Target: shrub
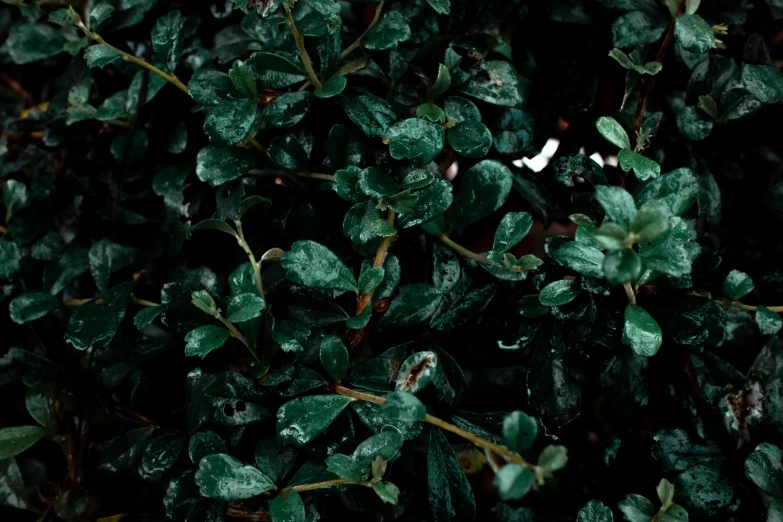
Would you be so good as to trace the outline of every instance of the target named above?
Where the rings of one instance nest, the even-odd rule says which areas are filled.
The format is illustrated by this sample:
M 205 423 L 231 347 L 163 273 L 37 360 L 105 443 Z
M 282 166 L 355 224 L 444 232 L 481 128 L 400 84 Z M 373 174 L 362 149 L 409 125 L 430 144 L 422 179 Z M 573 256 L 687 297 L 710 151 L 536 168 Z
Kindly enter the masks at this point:
M 0 363 L 0 501 L 4 520 L 75 520 L 274 521 L 359 520 L 651 522 L 780 520 L 783 515 L 783 377 L 781 236 L 777 229 L 783 208 L 781 145 L 781 1 L 615 0 L 551 1 L 381 0 L 378 4 L 327 0 L 234 0 L 230 2 L 28 2 L 7 0 L 2 12 L 2 178 L 5 218 L 0 245 L 3 353 Z

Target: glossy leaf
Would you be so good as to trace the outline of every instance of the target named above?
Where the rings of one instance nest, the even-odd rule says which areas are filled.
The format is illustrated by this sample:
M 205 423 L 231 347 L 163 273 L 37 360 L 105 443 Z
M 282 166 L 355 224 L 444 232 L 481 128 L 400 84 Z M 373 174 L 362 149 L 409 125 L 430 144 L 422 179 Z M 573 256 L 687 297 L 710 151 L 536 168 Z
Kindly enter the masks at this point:
M 434 313 L 442 298 L 441 292 L 431 285 L 420 283 L 413 283 L 401 287 L 399 294 L 392 302 L 381 320 L 381 325 L 392 326 L 399 328 L 409 327 L 423 322 Z
M 631 346 L 636 354 L 648 357 L 656 354 L 662 343 L 662 333 L 659 325 L 645 310 L 636 305 L 629 304 L 625 309 L 623 335 L 623 343 Z
M 320 354 L 320 359 L 323 366 L 327 373 L 336 381 L 341 381 L 346 375 L 349 365 L 349 354 L 345 345 L 339 337 L 332 335 L 324 337 L 321 341 Z
M 272 481 L 255 467 L 244 463 L 232 456 L 225 454 L 212 454 L 202 458 L 195 476 L 195 482 L 199 487 L 201 495 L 205 497 L 226 500 L 239 500 L 253 497 L 261 494 L 275 487 Z
M 303 286 L 315 288 L 334 289 L 348 291 L 357 291 L 357 282 L 350 270 L 339 260 L 335 254 L 322 245 L 312 241 L 297 241 L 292 246 L 290 250 L 285 253 L 282 259 L 282 265 L 285 269 L 287 278 L 293 282 Z
M 314 395 L 295 399 L 281 406 L 277 414 L 277 433 L 279 438 L 296 446 L 304 446 L 326 430 L 326 429 L 351 401 L 348 397 L 337 395 Z

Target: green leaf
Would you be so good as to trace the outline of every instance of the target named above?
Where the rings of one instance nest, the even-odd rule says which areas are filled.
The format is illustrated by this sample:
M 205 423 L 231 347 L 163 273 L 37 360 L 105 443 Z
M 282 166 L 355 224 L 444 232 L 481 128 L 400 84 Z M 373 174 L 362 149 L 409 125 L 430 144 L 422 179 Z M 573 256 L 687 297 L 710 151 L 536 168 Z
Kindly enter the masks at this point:
M 696 201 L 699 190 L 698 181 L 690 169 L 680 168 L 651 181 L 642 188 L 635 198 L 636 203 L 640 208 L 649 203 L 655 203 L 668 209 L 671 214 L 679 216 L 688 211 Z
M 464 121 L 456 124 L 447 134 L 448 144 L 459 154 L 468 158 L 475 159 L 486 156 L 492 144 L 492 135 L 490 131 L 483 123 L 476 121 Z
M 430 102 L 435 100 L 448 90 L 451 84 L 451 77 L 448 68 L 443 64 L 439 64 L 438 69 L 438 73 L 435 82 L 428 89 L 427 94 L 427 98 Z M 448 14 L 449 7 L 448 0 L 445 0 L 445 14 Z M 430 4 L 437 10 L 431 1 Z
M 330 98 L 338 95 L 343 92 L 347 85 L 347 77 L 341 74 L 336 74 L 323 84 L 321 89 L 315 90 L 314 95 L 318 98 Z
M 336 381 L 341 381 L 345 376 L 348 370 L 350 364 L 348 351 L 345 345 L 340 338 L 334 335 L 326 335 L 321 339 L 320 352 L 320 359 L 324 368 L 331 378 Z
M 71 343 L 78 350 L 85 350 L 92 347 L 103 348 L 109 345 L 116 334 L 125 315 L 131 288 L 131 283 L 127 282 L 113 287 L 106 292 L 103 298 L 99 298 L 77 307 L 71 316 L 65 334 L 65 340 Z
M 200 431 L 193 434 L 190 439 L 188 447 L 188 452 L 191 462 L 197 465 L 206 456 L 214 454 L 226 453 L 226 447 L 224 442 L 219 435 L 212 431 Z
M 209 146 L 200 149 L 196 159 L 196 174 L 200 180 L 213 186 L 217 186 L 236 179 L 258 165 L 259 159 L 258 152 L 238 147 L 224 148 Z
M 389 50 L 397 47 L 399 43 L 407 41 L 411 38 L 411 29 L 399 11 L 391 11 L 384 13 L 378 22 L 372 26 L 362 38 L 362 45 L 369 50 Z
M 783 453 L 777 446 L 762 441 L 746 459 L 744 464 L 745 472 L 745 476 L 757 486 L 760 490 L 769 495 L 779 498 L 783 496 Z
M 664 477 L 656 488 L 656 490 L 658 497 L 662 504 L 662 509 L 667 509 L 672 505 L 674 496 L 674 486 L 666 479 Z
M 409 228 L 418 225 L 425 224 L 439 217 L 451 206 L 453 199 L 451 183 L 443 179 L 439 179 L 416 193 L 418 197 L 415 207 L 411 211 L 401 213 L 396 224 L 400 229 Z
M 198 223 L 190 228 L 191 233 L 198 230 L 217 230 L 228 234 L 238 239 L 239 237 L 234 228 L 224 221 L 219 219 L 207 219 Z
M 391 421 L 410 423 L 423 421 L 427 414 L 425 405 L 414 395 L 408 392 L 392 392 L 386 396 L 385 401 L 381 406 L 381 412 L 385 418 Z
M 424 321 L 434 313 L 442 298 L 441 292 L 431 285 L 420 283 L 412 283 L 401 287 L 399 294 L 393 301 L 380 321 L 380 325 L 402 328 L 413 326 Z
M 455 195 L 452 213 L 452 229 L 461 230 L 470 224 L 488 216 L 501 207 L 510 194 L 512 183 L 512 173 L 506 166 L 496 160 L 483 160 L 460 175 L 461 182 Z
M 138 470 L 142 478 L 149 481 L 160 480 L 165 472 L 171 469 L 176 462 L 184 446 L 185 440 L 183 435 L 179 433 L 167 433 L 153 439 L 144 451 Z
M 358 288 L 356 280 L 351 272 L 334 253 L 322 245 L 313 241 L 304 240 L 295 242 L 289 251 L 285 253 L 282 259 L 282 265 L 286 272 L 287 278 L 296 284 L 313 288 L 332 289 L 357 292 Z
M 612 26 L 613 46 L 620 48 L 627 48 L 656 42 L 664 33 L 668 25 L 669 17 L 662 14 L 657 8 L 643 10 L 633 10 L 617 18 Z M 633 3 L 631 9 L 635 9 L 639 4 Z
M 75 12 L 72 7 L 69 6 L 69 9 L 59 9 L 50 13 L 48 17 L 47 21 L 54 23 L 60 26 L 64 26 L 70 24 L 78 24 L 81 20 Z M 72 16 L 71 13 L 76 14 L 75 20 Z
M 518 453 L 525 453 L 531 448 L 536 439 L 538 431 L 538 422 L 533 418 L 521 411 L 515 411 L 505 417 L 503 421 L 503 437 L 507 448 Z
M 429 428 L 429 444 L 427 452 L 427 481 L 429 496 L 429 502 L 434 521 L 467 522 L 474 520 L 476 509 L 475 501 L 471 486 L 452 448 L 443 434 L 437 428 Z
M 195 476 L 195 481 L 199 488 L 201 495 L 205 497 L 231 501 L 255 497 L 276 487 L 274 483 L 263 473 L 253 466 L 246 464 L 232 456 L 225 454 L 212 454 L 202 458 Z
M 398 497 L 400 492 L 396 485 L 390 482 L 384 481 L 372 482 L 372 488 L 384 503 L 388 503 L 396 505 L 398 502 Z
M 49 293 L 43 292 L 33 292 L 20 295 L 13 299 L 9 304 L 9 313 L 12 320 L 19 324 L 24 324 L 41 318 L 45 316 L 59 305 L 58 299 Z
M 515 463 L 510 463 L 505 465 L 495 474 L 494 483 L 498 489 L 498 494 L 502 500 L 518 500 L 525 496 L 530 490 L 535 480 L 535 475 L 531 470 Z
M 694 106 L 689 106 L 680 111 L 677 115 L 677 127 L 681 135 L 686 139 L 690 141 L 700 141 L 706 139 L 711 133 L 714 126 L 714 121 L 702 110 L 698 107 Z
M 98 44 L 88 47 L 85 51 L 85 57 L 88 67 L 98 67 L 102 68 L 122 58 L 118 51 L 108 45 L 102 44 Z
M 360 171 L 357 184 L 358 190 L 365 196 L 378 199 L 396 193 L 399 184 L 383 169 L 379 167 L 368 167 Z
M 416 118 L 428 120 L 429 122 L 442 124 L 445 123 L 445 114 L 443 110 L 432 102 L 425 102 L 417 107 L 415 114 Z
M 360 294 L 371 292 L 380 285 L 384 277 L 384 269 L 381 267 L 373 267 L 361 273 L 358 284 Z
M 725 278 L 723 285 L 724 294 L 732 301 L 738 300 L 745 296 L 753 290 L 754 284 L 751 278 L 745 273 L 738 270 L 732 270 Z
M 312 331 L 303 322 L 295 320 L 281 320 L 276 322 L 274 326 L 273 337 L 274 341 L 278 343 L 284 352 L 302 352 L 307 346 L 307 339 Z
M 509 212 L 502 219 L 496 230 L 493 242 L 493 251 L 506 252 L 521 242 L 526 237 L 533 225 L 533 220 L 530 214 L 526 212 Z
M 216 106 L 210 111 L 205 120 L 204 129 L 212 144 L 218 147 L 227 147 L 233 145 L 245 139 L 252 128 L 256 118 L 256 100 L 242 99 L 225 102 Z
M 623 513 L 626 521 L 631 522 L 650 522 L 655 513 L 652 503 L 646 498 L 640 495 L 634 494 L 630 494 L 622 501 L 618 505 L 619 510 Z
M 89 257 L 90 271 L 99 291 L 105 292 L 108 287 L 110 274 L 132 264 L 137 254 L 130 248 L 120 245 L 111 242 L 107 237 L 92 246 L 89 251 Z
M 576 522 L 613 522 L 614 520 L 611 509 L 598 500 L 591 500 L 578 512 Z
M 427 0 L 427 3 L 439 14 L 444 14 L 448 15 L 450 12 L 450 0 Z
M 207 290 L 192 291 L 191 298 L 191 303 L 204 312 L 210 315 L 214 315 L 216 311 L 216 305 L 212 297 Z
M 766 307 L 762 306 L 758 306 L 756 310 L 755 319 L 761 333 L 765 335 L 775 335 L 783 326 L 783 320 L 778 313 L 773 312 Z
M 36 426 L 15 426 L 0 429 L 0 460 L 12 457 L 21 453 L 33 445 L 44 437 L 49 433 L 46 429 Z
M 630 346 L 636 354 L 647 357 L 655 355 L 658 351 L 662 343 L 662 335 L 661 328 L 652 316 L 643 309 L 636 305 L 628 304 L 625 309 L 623 335 L 623 343 Z
M 338 195 L 343 199 L 350 202 L 358 202 L 361 196 L 358 191 L 358 184 L 359 176 L 362 171 L 357 167 L 352 165 L 344 169 L 338 170 L 335 174 L 335 183 L 334 188 Z
M 6 279 L 11 277 L 19 268 L 19 262 L 22 256 L 18 246 L 14 243 L 3 239 L 0 243 L 0 278 Z
M 600 250 L 585 243 L 576 241 L 566 243 L 562 246 L 554 253 L 553 258 L 556 262 L 582 275 L 590 277 L 600 278 L 604 276 L 603 268 L 605 257 Z
M 53 407 L 53 403 L 52 398 L 45 393 L 42 385 L 38 384 L 29 388 L 25 396 L 25 403 L 28 413 L 44 428 L 52 433 L 56 432 L 58 425 L 58 419 Z
M 675 21 L 674 34 L 676 42 L 685 50 L 692 53 L 705 53 L 711 49 L 714 41 L 714 36 L 712 28 L 700 15 L 686 13 L 679 16 Z
M 274 98 L 264 109 L 262 116 L 263 125 L 265 129 L 284 129 L 292 127 L 301 121 L 308 114 L 312 104 L 312 94 L 306 91 L 281 94 Z
M 455 120 L 457 123 L 463 121 L 482 121 L 481 113 L 473 102 L 461 96 L 449 96 L 444 103 L 444 108 L 447 118 Z
M 619 152 L 618 157 L 620 167 L 626 172 L 632 169 L 638 179 L 643 181 L 652 178 L 657 178 L 660 174 L 660 165 L 653 160 L 645 157 L 638 153 L 625 149 Z
M 226 319 L 233 323 L 242 323 L 260 316 L 265 307 L 265 301 L 257 295 L 249 293 L 244 293 L 232 296 L 228 303 L 226 313 Z
M 6 209 L 6 222 L 10 221 L 15 212 L 25 207 L 28 201 L 28 193 L 26 185 L 19 181 L 12 179 L 8 179 L 3 188 L 3 199 Z
M 255 52 L 244 63 L 254 71 L 257 78 L 266 89 L 281 89 L 297 83 L 304 82 L 307 78 L 307 74 L 298 57 L 278 52 Z
M 566 446 L 554 445 L 549 445 L 540 453 L 537 464 L 538 465 L 537 474 L 542 478 L 547 478 L 552 477 L 554 472 L 564 468 L 568 460 L 567 451 Z
M 189 332 L 185 337 L 186 344 L 185 351 L 185 356 L 199 356 L 203 359 L 212 351 L 221 347 L 228 340 L 231 335 L 229 330 L 223 327 L 211 325 L 206 325 L 197 328 Z
M 762 103 L 779 103 L 783 97 L 783 73 L 778 69 L 772 66 L 747 63 L 743 65 L 741 73 L 741 79 L 744 86 L 753 97 Z
M 559 280 L 551 283 L 542 289 L 538 297 L 541 304 L 548 307 L 561 306 L 570 302 L 580 294 L 581 290 L 576 282 L 572 280 Z
M 233 63 L 229 73 L 229 77 L 237 91 L 246 97 L 251 99 L 255 99 L 257 95 L 257 89 L 255 75 L 252 68 L 245 64 L 240 60 L 238 60 Z
M 461 88 L 459 92 L 491 104 L 507 107 L 518 107 L 524 104 L 527 99 L 527 89 L 524 81 L 511 63 L 499 60 L 489 60 L 481 63 L 471 71 L 471 77 L 467 84 Z
M 402 364 L 397 375 L 395 390 L 398 392 L 405 392 L 414 394 L 420 391 L 430 383 L 438 370 L 438 355 L 431 351 L 424 351 L 411 354 Z
M 64 33 L 47 24 L 19 21 L 10 26 L 4 47 L 14 64 L 28 64 L 48 58 L 64 52 L 65 39 Z
M 635 283 L 640 277 L 642 270 L 642 261 L 640 256 L 630 247 L 610 252 L 606 256 L 603 263 L 603 274 L 611 285 L 618 285 L 627 282 Z
M 188 93 L 195 102 L 207 106 L 215 106 L 243 96 L 237 89 L 228 74 L 212 69 L 206 69 L 202 68 L 194 72 L 188 83 Z
M 183 50 L 183 31 L 185 24 L 185 19 L 177 10 L 173 10 L 168 13 L 157 20 L 155 25 L 152 30 L 151 37 L 152 44 L 156 54 L 163 58 L 166 62 L 169 71 L 174 71 L 178 63 Z
M 276 431 L 279 439 L 299 447 L 306 445 L 326 430 L 351 401 L 350 398 L 340 395 L 312 395 L 298 398 L 286 403 L 278 410 Z
M 383 136 L 389 126 L 398 119 L 393 107 L 385 100 L 363 89 L 354 87 L 345 89 L 340 95 L 340 103 L 351 120 L 368 136 Z
M 327 458 L 325 462 L 328 471 L 350 482 L 360 482 L 362 479 L 362 467 L 356 460 L 349 456 L 341 454 L 336 454 Z
M 637 213 L 632 222 L 630 228 L 631 232 L 635 235 L 635 242 L 644 243 L 655 239 L 666 232 L 669 227 L 669 218 L 671 215 L 669 211 L 666 207 L 659 205 L 659 200 L 654 200 L 649 203 L 644 205 Z
M 273 522 L 305 522 L 306 518 L 305 506 L 299 494 L 295 491 L 286 491 L 276 496 L 269 505 L 269 514 Z
M 384 134 L 384 142 L 388 143 L 390 155 L 396 159 L 402 160 L 407 159 L 423 165 L 432 162 L 437 155 L 443 150 L 445 134 L 440 125 L 434 124 L 418 118 L 410 118 L 396 123 L 388 128 Z
M 618 122 L 613 117 L 601 117 L 596 122 L 596 127 L 600 134 L 608 141 L 621 149 L 631 149 L 631 144 L 628 136 L 626 132 Z
M 107 4 L 97 4 L 92 6 L 89 12 L 89 26 L 91 30 L 96 31 L 101 24 L 110 17 L 115 10 L 114 6 Z M 78 19 L 73 22 L 78 24 Z M 78 18 L 78 15 L 75 16 Z
M 604 210 L 606 216 L 606 220 L 617 224 L 628 230 L 636 213 L 636 207 L 632 196 L 621 187 L 607 186 L 596 186 L 595 198 Z

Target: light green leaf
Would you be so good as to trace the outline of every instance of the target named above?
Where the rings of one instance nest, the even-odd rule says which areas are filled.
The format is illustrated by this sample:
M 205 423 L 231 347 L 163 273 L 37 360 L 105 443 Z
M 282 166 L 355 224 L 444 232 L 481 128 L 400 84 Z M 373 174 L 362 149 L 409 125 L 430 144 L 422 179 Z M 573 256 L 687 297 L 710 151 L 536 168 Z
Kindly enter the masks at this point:
M 631 149 L 631 144 L 628 136 L 626 132 L 618 122 L 613 117 L 601 117 L 596 122 L 596 127 L 600 134 L 608 141 L 621 149 Z
M 754 284 L 751 278 L 745 273 L 738 270 L 733 270 L 727 275 L 723 285 L 724 294 L 732 301 L 741 299 L 753 290 Z
M 358 282 L 359 289 L 359 293 L 363 294 L 366 293 L 371 292 L 380 285 L 384 277 L 384 269 L 381 267 L 372 267 L 362 272 Z
M 381 406 L 381 412 L 385 418 L 391 421 L 409 423 L 423 421 L 427 414 L 425 405 L 414 395 L 408 392 L 392 392 L 386 396 L 385 401 Z
M 174 71 L 178 63 L 183 50 L 183 29 L 185 25 L 185 18 L 176 10 L 172 10 L 157 20 L 151 34 L 151 41 L 156 54 L 163 58 L 166 62 L 169 71 Z
M 461 180 L 454 198 L 452 214 L 452 229 L 459 230 L 491 214 L 502 206 L 510 194 L 513 176 L 510 170 L 497 160 L 483 160 L 460 175 Z
M 634 494 L 629 494 L 623 501 L 619 502 L 618 507 L 624 515 L 626 521 L 631 522 L 650 522 L 655 513 L 652 503 L 646 498 L 640 495 Z
M 660 174 L 660 165 L 653 160 L 645 157 L 638 153 L 625 149 L 619 152 L 618 157 L 620 167 L 626 172 L 632 169 L 638 179 L 643 181 L 652 178 L 657 178 Z
M 554 445 L 546 446 L 539 456 L 537 464 L 538 466 L 537 473 L 540 477 L 545 479 L 553 476 L 554 472 L 564 468 L 568 460 L 567 451 L 566 446 Z
M 299 494 L 295 491 L 286 491 L 276 496 L 269 505 L 269 514 L 273 522 L 305 522 L 306 518 L 305 506 Z
M 240 500 L 257 496 L 274 488 L 274 483 L 263 473 L 253 466 L 244 463 L 232 456 L 225 454 L 212 454 L 202 458 L 195 476 L 195 482 L 198 486 L 203 497 L 231 501 Z
M 512 463 L 504 465 L 495 476 L 494 483 L 497 487 L 501 500 L 518 500 L 525 496 L 530 490 L 535 480 L 535 476 L 533 471 L 518 464 Z
M 85 51 L 85 57 L 88 67 L 98 67 L 102 68 L 122 58 L 118 51 L 108 45 L 102 44 L 98 44 L 88 47 Z
M 658 200 L 654 200 L 649 203 L 644 205 L 637 213 L 632 222 L 630 228 L 631 232 L 635 235 L 635 242 L 639 243 L 643 243 L 654 240 L 668 230 L 670 213 L 667 208 L 658 204 Z
M 531 215 L 526 212 L 510 212 L 505 215 L 498 226 L 496 230 L 493 242 L 493 251 L 506 252 L 522 241 L 527 235 L 532 227 L 533 223 Z
M 427 98 L 430 102 L 435 100 L 448 90 L 451 84 L 451 77 L 448 68 L 443 64 L 439 64 L 437 77 L 435 82 L 428 89 L 427 94 Z M 441 0 L 441 2 L 445 2 L 445 6 L 446 10 L 444 14 L 448 14 L 449 0 Z M 437 10 L 438 10 L 433 3 L 439 0 L 434 0 L 429 3 Z
M 538 432 L 538 422 L 532 417 L 521 411 L 515 411 L 505 417 L 503 423 L 503 436 L 506 446 L 511 450 L 520 453 L 525 453 L 531 448 L 536 439 Z
M 554 253 L 553 258 L 556 262 L 584 276 L 599 278 L 603 277 L 604 254 L 600 250 L 585 243 L 576 241 L 566 243 L 562 246 Z
M 596 199 L 604 210 L 607 221 L 615 223 L 628 230 L 636 213 L 636 207 L 632 196 L 621 187 L 598 185 L 595 194 Z
M 396 485 L 388 481 L 372 482 L 372 488 L 384 503 L 388 503 L 396 505 L 398 501 L 398 497 L 400 492 Z
M 191 303 L 204 312 L 210 315 L 214 315 L 216 311 L 216 305 L 212 297 L 207 290 L 192 291 L 191 298 Z
M 286 272 L 287 278 L 294 283 L 307 287 L 327 289 L 333 289 L 357 292 L 357 281 L 351 272 L 334 253 L 322 245 L 313 241 L 304 240 L 295 242 L 289 251 L 285 253 L 282 259 L 282 265 Z
M 655 355 L 659 349 L 662 343 L 662 333 L 659 325 L 645 310 L 636 305 L 628 304 L 625 309 L 623 335 L 623 343 L 631 346 L 634 352 L 639 355 L 647 357 Z
M 257 295 L 250 293 L 244 293 L 232 296 L 228 303 L 226 313 L 226 319 L 233 323 L 242 323 L 260 316 L 265 306 L 265 301 Z
M 430 163 L 443 150 L 445 134 L 442 126 L 417 118 L 410 118 L 396 123 L 388 128 L 384 135 L 384 142 L 389 145 L 389 153 L 393 158 L 401 160 L 407 159 L 423 165 Z
M 783 318 L 781 318 L 779 313 L 772 312 L 769 308 L 762 306 L 758 306 L 756 310 L 755 319 L 761 333 L 765 335 L 775 335 L 783 326 Z
M 698 15 L 685 13 L 676 18 L 674 31 L 675 41 L 685 50 L 692 53 L 704 53 L 708 51 L 712 48 L 714 40 L 714 36 L 712 28 L 708 22 Z
M 570 302 L 578 296 L 581 292 L 578 284 L 572 280 L 559 280 L 551 283 L 542 289 L 539 295 L 539 300 L 541 304 L 549 307 L 562 306 Z
M 636 282 L 641 274 L 643 264 L 639 255 L 631 248 L 618 249 L 607 254 L 604 260 L 603 267 L 603 274 L 611 285 L 618 285 L 627 282 Z
M 299 447 L 306 445 L 326 430 L 338 415 L 342 412 L 352 399 L 341 395 L 312 395 L 298 398 L 286 403 L 278 410 L 276 432 L 281 441 L 287 442 Z
M 229 330 L 223 327 L 211 325 L 206 325 L 197 328 L 189 332 L 185 337 L 186 344 L 185 351 L 185 356 L 199 356 L 203 359 L 212 351 L 221 347 L 229 338 L 231 334 Z
M 434 313 L 442 298 L 441 292 L 431 285 L 420 283 L 412 283 L 401 287 L 399 294 L 392 302 L 381 320 L 381 325 L 403 328 L 418 324 L 424 321 Z
M 344 90 L 347 85 L 347 77 L 341 74 L 336 74 L 323 84 L 321 89 L 315 91 L 314 94 L 317 98 L 330 98 L 339 95 Z
M 444 14 L 448 15 L 450 12 L 450 0 L 427 0 L 427 3 L 439 14 Z

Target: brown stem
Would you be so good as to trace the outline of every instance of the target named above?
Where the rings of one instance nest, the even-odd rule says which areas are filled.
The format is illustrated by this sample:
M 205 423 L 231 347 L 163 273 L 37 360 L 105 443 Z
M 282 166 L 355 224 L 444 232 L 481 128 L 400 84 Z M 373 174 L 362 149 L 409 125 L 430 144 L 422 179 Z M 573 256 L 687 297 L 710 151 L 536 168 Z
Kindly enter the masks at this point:
M 650 76 L 645 83 L 645 89 L 640 98 L 637 107 L 633 124 L 633 130 L 635 135 L 639 132 L 645 112 L 648 100 L 653 90 L 655 81 L 655 76 Z M 677 7 L 673 15 L 662 44 L 656 57 L 654 62 L 662 63 L 673 40 L 674 32 L 674 25 L 678 16 L 682 13 L 685 7 L 685 0 L 679 0 Z
M 323 87 L 314 70 L 308 57 L 304 42 L 304 38 L 298 30 L 292 17 L 290 7 L 286 4 L 284 4 L 284 9 L 286 13 L 286 21 L 294 37 L 300 56 L 302 62 L 308 74 L 309 80 L 315 87 L 318 91 Z
M 437 239 L 460 255 L 462 256 L 483 264 L 493 264 L 490 260 L 485 257 L 475 253 L 460 245 L 455 242 L 445 234 L 443 234 Z
M 730 306 L 739 308 L 748 311 L 756 311 L 759 306 L 749 305 L 745 304 L 738 301 L 731 301 L 727 299 L 716 299 L 715 301 L 726 306 Z M 783 313 L 783 306 L 767 306 L 766 308 L 772 312 L 779 313 Z
M 369 31 L 378 21 L 381 15 L 382 9 L 384 5 L 385 0 L 381 0 L 376 7 L 376 10 L 373 19 L 361 36 L 359 37 L 342 52 L 340 57 L 344 58 L 360 46 L 363 39 Z
M 236 338 L 242 342 L 246 346 L 253 356 L 258 363 L 261 364 L 262 360 L 255 346 L 240 332 L 238 330 L 233 324 L 221 315 L 219 311 L 213 315 L 220 321 L 229 329 L 231 336 Z
M 624 284 L 623 282 L 623 287 L 627 296 L 628 302 L 632 305 L 636 305 L 636 300 L 635 293 L 632 286 L 630 282 L 625 282 Z
M 356 484 L 344 479 L 333 479 L 329 480 L 320 482 L 312 483 L 289 487 L 283 488 L 279 491 L 282 493 L 289 491 L 303 492 L 337 485 L 352 484 Z
M 382 267 L 384 263 L 390 246 L 396 235 L 384 237 L 377 251 L 373 266 L 374 267 Z M 360 295 L 357 300 L 357 316 L 361 314 L 364 309 L 370 304 L 373 293 L 373 291 L 368 292 Z M 390 209 L 388 211 L 386 221 L 393 225 L 396 217 L 396 212 Z
M 501 445 L 495 444 L 461 428 L 431 415 L 427 414 L 423 421 L 455 434 L 473 443 L 475 446 L 485 448 L 508 459 L 508 461 L 521 465 L 529 469 L 536 469 L 535 465 L 527 461 L 516 453 Z M 346 388 L 340 385 L 332 387 L 336 393 L 358 400 L 381 404 L 385 402 L 384 398 Z

